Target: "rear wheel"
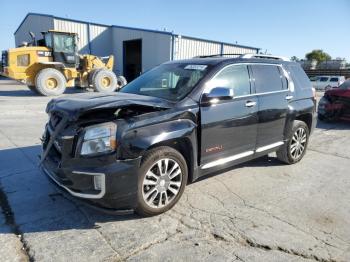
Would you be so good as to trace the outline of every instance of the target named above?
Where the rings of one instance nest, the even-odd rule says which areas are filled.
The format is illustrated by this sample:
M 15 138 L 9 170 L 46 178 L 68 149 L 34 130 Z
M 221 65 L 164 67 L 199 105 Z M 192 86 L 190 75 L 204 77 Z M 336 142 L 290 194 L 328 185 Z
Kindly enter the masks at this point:
M 176 150 L 172 148 L 163 146 L 165 147 L 159 147 L 149 151 L 142 162 L 140 170 L 141 172 L 138 183 L 137 205 L 136 212 L 139 214 L 148 216 L 157 215 L 167 211 L 175 205 L 183 193 L 187 182 L 188 174 L 186 162 L 182 155 Z
M 277 152 L 277 158 L 281 161 L 288 164 L 293 164 L 298 162 L 302 159 L 305 154 L 309 139 L 309 129 L 307 125 L 302 121 L 294 121 L 290 136 L 287 142 L 282 146 L 281 146 Z
M 118 90 L 127 84 L 127 81 L 125 77 L 123 76 L 117 76 L 118 84 Z
M 57 96 L 63 94 L 66 88 L 66 80 L 64 76 L 61 72 L 56 69 L 52 68 L 45 68 L 47 69 L 43 69 L 37 74 L 36 79 L 36 89 L 41 95 L 48 96 Z
M 112 71 L 104 69 L 103 69 L 96 71 L 92 76 L 92 84 L 95 91 L 99 92 L 108 93 L 113 92 L 117 89 L 118 85 L 117 77 L 116 76 Z

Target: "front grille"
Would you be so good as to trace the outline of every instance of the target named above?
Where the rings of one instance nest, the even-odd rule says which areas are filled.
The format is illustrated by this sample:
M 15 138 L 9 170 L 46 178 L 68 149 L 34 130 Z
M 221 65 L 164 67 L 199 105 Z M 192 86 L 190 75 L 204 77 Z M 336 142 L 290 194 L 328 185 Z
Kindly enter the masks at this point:
M 51 129 L 54 130 L 60 122 L 61 122 L 62 118 L 59 114 L 55 113 L 52 113 L 50 117 L 49 124 Z

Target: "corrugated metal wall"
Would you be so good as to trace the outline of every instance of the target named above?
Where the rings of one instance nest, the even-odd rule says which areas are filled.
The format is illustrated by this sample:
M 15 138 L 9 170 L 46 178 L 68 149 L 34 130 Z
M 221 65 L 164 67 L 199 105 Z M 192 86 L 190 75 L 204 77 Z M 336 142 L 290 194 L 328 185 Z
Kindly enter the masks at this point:
M 142 73 L 158 65 L 167 61 L 171 60 L 171 34 L 166 34 L 154 32 L 138 30 L 128 29 L 129 28 L 112 27 L 113 33 L 112 31 L 113 53 L 117 61 L 114 69 L 118 74 L 123 74 L 123 41 L 142 39 Z
M 98 56 L 106 56 L 110 55 L 113 51 L 112 34 L 112 30 L 110 27 L 91 24 L 89 25 L 90 33 L 90 41 L 91 53 Z
M 257 53 L 257 50 L 255 49 L 246 48 L 237 46 L 224 44 L 223 47 L 223 54 L 242 54 Z
M 192 58 L 198 56 L 214 55 L 223 53 L 224 54 L 240 54 L 253 53 L 257 53 L 257 49 L 232 45 L 226 44 L 222 44 L 218 42 L 196 39 L 188 37 L 181 37 L 177 36 L 175 39 L 174 60 L 181 59 L 185 59 Z
M 217 43 L 208 42 L 181 37 L 176 37 L 175 42 L 174 56 L 174 60 L 192 58 L 196 56 L 212 55 L 216 54 L 220 54 L 221 50 L 221 45 Z
M 55 19 L 54 20 L 54 29 L 57 30 L 61 31 L 77 33 L 79 37 L 78 48 L 80 53 L 88 53 L 90 52 L 89 48 L 88 33 L 89 35 L 88 29 L 88 25 L 85 23 L 74 22 L 65 20 Z
M 42 36 L 41 32 L 47 31 L 54 28 L 53 23 L 53 17 L 34 15 L 28 15 L 21 25 L 15 33 L 15 45 L 18 46 L 24 42 L 24 41 L 29 43 L 31 42 L 31 38 L 29 34 L 30 30 L 31 31 L 35 34 L 37 40 L 38 40 L 42 38 Z
M 256 53 L 258 49 L 238 46 L 213 41 L 183 36 L 173 35 L 171 33 L 116 26 L 109 26 L 55 17 L 47 15 L 37 14 L 28 14 L 26 18 L 20 26 L 15 34 L 16 45 L 18 45 L 23 41 L 30 42 L 29 31 L 33 31 L 38 36 L 37 39 L 41 38 L 40 32 L 52 29 L 69 32 L 77 33 L 79 37 L 78 47 L 80 54 L 89 53 L 100 56 L 106 56 L 112 54 L 115 56 L 115 66 L 114 70 L 119 74 L 123 74 L 123 41 L 142 39 L 142 72 L 146 71 L 162 63 L 170 60 L 185 59 L 197 56 L 213 55 L 224 53 L 242 54 L 247 53 Z

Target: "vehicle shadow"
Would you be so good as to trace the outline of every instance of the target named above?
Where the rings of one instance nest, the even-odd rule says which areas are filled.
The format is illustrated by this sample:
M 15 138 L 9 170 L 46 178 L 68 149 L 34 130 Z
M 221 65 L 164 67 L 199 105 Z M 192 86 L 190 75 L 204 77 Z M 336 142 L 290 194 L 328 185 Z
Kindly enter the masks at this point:
M 317 129 L 326 130 L 350 130 L 350 122 L 342 121 L 322 121 L 318 120 L 317 123 L 316 127 Z
M 73 229 L 77 230 L 98 228 L 100 223 L 130 221 L 140 221 L 140 223 L 148 223 L 148 218 L 144 218 L 130 212 L 126 214 L 117 214 L 111 211 L 107 213 L 96 209 L 75 198 L 58 188 L 38 167 L 39 163 L 40 145 L 33 146 L 0 150 L 0 212 L 4 213 L 0 216 L 0 234 L 12 233 L 17 229 L 22 233 L 59 231 Z M 225 169 L 204 177 L 207 178 L 211 177 L 223 172 L 242 167 L 251 166 L 281 165 L 281 163 L 275 159 L 270 157 L 263 157 L 235 167 Z M 4 224 L 8 227 L 2 225 L 1 217 L 5 217 Z
M 4 84 L 0 82 L 0 98 L 1 96 L 6 97 L 36 97 L 40 98 L 41 97 L 45 97 L 30 90 L 25 86 L 18 90 L 1 90 L 1 86 L 3 85 L 7 85 L 9 84 Z M 90 92 L 79 88 L 67 88 L 64 94 L 61 95 L 74 94 Z

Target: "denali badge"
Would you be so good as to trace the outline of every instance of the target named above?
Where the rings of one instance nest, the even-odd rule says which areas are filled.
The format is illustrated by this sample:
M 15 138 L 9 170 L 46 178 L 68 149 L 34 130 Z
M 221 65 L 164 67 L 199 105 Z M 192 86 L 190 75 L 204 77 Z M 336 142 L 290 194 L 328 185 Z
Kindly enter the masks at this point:
M 208 153 L 219 151 L 221 151 L 223 149 L 223 145 L 217 145 L 217 146 L 209 148 L 206 149 L 205 152 Z

